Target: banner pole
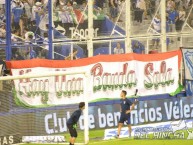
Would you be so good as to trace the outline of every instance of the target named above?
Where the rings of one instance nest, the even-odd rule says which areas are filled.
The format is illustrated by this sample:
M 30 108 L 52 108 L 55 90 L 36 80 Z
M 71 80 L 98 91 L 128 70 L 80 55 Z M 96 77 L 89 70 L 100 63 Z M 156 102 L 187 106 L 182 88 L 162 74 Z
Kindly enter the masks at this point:
M 84 117 L 84 140 L 85 144 L 88 144 L 89 142 L 89 124 L 88 126 L 89 122 L 88 120 L 89 108 L 88 98 L 90 95 L 90 88 L 92 87 L 89 87 L 93 85 L 89 84 L 88 86 L 89 81 L 90 83 L 88 73 L 85 73 L 84 90 L 84 100 L 85 104 Z
M 11 35 L 11 0 L 7 0 L 5 1 L 6 11 L 6 60 L 11 60 L 12 54 Z
M 49 49 L 48 53 L 49 51 L 48 55 L 49 59 L 53 59 L 54 58 L 54 54 L 53 51 L 54 53 L 53 48 L 53 17 L 52 19 L 53 15 L 53 5 L 52 0 L 49 0 L 48 5 L 48 10 L 49 24 L 49 31 L 48 29 L 49 33 L 49 37 L 48 35 L 49 41 Z
M 162 52 L 166 52 L 167 51 L 166 36 L 166 0 L 161 0 L 160 4 L 161 2 L 161 48 L 162 46 L 161 50 Z
M 110 40 L 109 43 L 109 54 L 112 54 L 112 40 Z M 114 51 L 114 50 L 113 49 L 113 51 Z
M 87 43 L 88 57 L 92 57 L 93 55 L 93 35 L 94 31 L 93 24 L 94 17 L 93 16 L 93 0 L 88 0 L 88 39 Z
M 181 76 L 180 81 L 182 85 L 183 83 L 183 60 L 181 60 L 181 61 L 180 74 Z
M 131 0 L 127 0 L 125 1 L 126 7 L 126 26 L 125 24 L 126 29 L 125 27 L 126 32 L 125 47 L 125 52 L 128 53 L 132 52 L 131 45 Z
M 147 38 L 146 43 L 147 47 L 146 45 L 147 50 L 146 48 L 146 54 L 149 54 L 149 39 Z

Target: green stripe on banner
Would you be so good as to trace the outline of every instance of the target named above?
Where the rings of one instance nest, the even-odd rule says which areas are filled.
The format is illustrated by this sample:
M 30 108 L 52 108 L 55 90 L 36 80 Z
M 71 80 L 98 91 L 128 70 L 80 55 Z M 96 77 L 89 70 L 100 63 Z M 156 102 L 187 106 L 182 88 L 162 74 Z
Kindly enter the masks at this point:
M 180 93 L 180 91 L 181 93 L 184 88 L 184 86 L 180 84 L 179 85 L 175 92 L 171 93 L 170 92 L 170 96 L 174 96 Z
M 13 90 L 14 98 L 16 105 L 26 108 L 42 108 L 56 106 L 58 105 L 47 105 L 47 104 L 35 106 L 28 104 L 20 99 L 17 95 L 17 93 L 15 89 Z M 98 102 L 107 101 L 118 100 L 121 98 L 104 98 L 106 97 L 98 99 L 97 99 L 90 102 L 90 103 L 94 103 Z M 169 94 L 172 96 L 174 96 L 180 93 L 184 88 L 184 86 L 180 84 L 179 85 L 179 86 L 176 90 L 175 92 Z M 141 96 L 137 96 L 131 95 L 133 96 L 127 96 L 127 98 L 138 98 Z
M 20 97 L 17 96 L 17 93 L 15 89 L 13 91 L 14 98 L 16 105 L 21 107 L 28 108 L 42 108 L 56 106 L 58 105 L 50 105 L 44 104 L 46 105 L 40 105 L 34 106 L 29 104 L 24 101 L 21 100 Z
M 94 103 L 99 102 L 106 101 L 119 100 L 122 98 L 99 98 L 101 99 L 97 99 L 90 102 L 90 103 Z M 126 97 L 130 99 L 133 98 L 139 98 L 141 96 L 137 96 L 131 95 L 133 96 L 128 96 Z

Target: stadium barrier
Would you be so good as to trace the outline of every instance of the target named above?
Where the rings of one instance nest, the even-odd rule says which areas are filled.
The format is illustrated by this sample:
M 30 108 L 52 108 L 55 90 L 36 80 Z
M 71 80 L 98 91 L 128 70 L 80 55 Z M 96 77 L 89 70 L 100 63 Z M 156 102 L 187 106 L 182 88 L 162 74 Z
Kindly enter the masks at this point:
M 179 89 L 178 79 L 179 81 L 179 71 L 181 64 L 181 50 L 159 54 L 149 55 L 130 54 L 118 55 L 107 55 L 109 56 L 102 55 L 78 60 L 68 61 L 44 60 L 37 59 L 20 61 L 13 61 L 7 62 L 8 67 L 12 70 L 12 75 L 20 79 L 14 80 L 15 85 L 14 89 L 18 104 L 25 106 L 36 107 L 44 107 L 81 102 L 81 97 L 83 94 L 83 85 L 85 81 L 81 75 L 61 76 L 50 77 L 48 78 L 42 76 L 49 72 L 50 74 L 61 73 L 67 70 L 71 72 L 81 70 L 87 72 L 90 77 L 90 83 L 87 85 L 92 87 L 92 95 L 88 99 L 89 102 L 104 100 L 115 99 L 119 98 L 120 91 L 124 89 L 128 91 L 128 97 L 133 97 L 134 92 L 137 88 L 139 91 L 138 96 L 145 96 L 157 94 L 164 94 L 168 93 L 173 94 Z M 38 79 L 34 79 L 22 78 L 22 75 L 27 75 L 25 74 L 32 75 L 33 77 L 41 75 Z
M 183 57 L 184 65 L 184 72 L 185 82 L 186 86 L 185 84 L 186 92 L 187 96 L 193 96 L 193 60 L 192 58 L 193 52 L 192 48 L 182 48 Z

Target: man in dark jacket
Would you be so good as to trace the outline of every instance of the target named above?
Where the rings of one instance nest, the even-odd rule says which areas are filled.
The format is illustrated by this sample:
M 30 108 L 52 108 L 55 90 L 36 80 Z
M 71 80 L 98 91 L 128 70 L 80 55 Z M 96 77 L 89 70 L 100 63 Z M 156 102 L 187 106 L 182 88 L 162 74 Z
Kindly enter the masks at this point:
M 86 103 L 83 102 L 79 103 L 79 109 L 74 112 L 68 120 L 67 122 L 67 126 L 69 130 L 71 138 L 70 139 L 70 144 L 68 145 L 74 145 L 76 139 L 78 135 L 77 136 L 76 126 L 77 128 L 77 123 L 80 117 L 82 112 L 85 108 L 85 104 Z

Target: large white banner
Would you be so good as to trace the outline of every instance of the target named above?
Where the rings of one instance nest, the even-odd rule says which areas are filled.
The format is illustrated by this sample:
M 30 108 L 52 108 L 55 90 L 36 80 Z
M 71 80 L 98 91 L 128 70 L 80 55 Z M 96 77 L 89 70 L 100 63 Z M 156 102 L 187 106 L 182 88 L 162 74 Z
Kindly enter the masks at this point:
M 85 79 L 83 74 L 49 77 L 28 79 L 14 80 L 16 100 L 24 105 L 36 106 L 36 107 L 40 106 L 57 105 L 77 103 L 83 100 L 83 92 L 84 90 L 92 92 L 91 96 L 86 96 L 89 102 L 94 101 L 98 101 L 106 99 L 115 99 L 120 98 L 120 94 L 121 90 L 125 90 L 128 92 L 127 96 L 129 97 L 134 95 L 136 89 L 138 89 L 138 96 L 146 96 L 158 94 L 162 94 L 175 92 L 178 87 L 178 81 L 179 77 L 178 73 L 179 61 L 179 55 L 173 55 L 175 56 L 162 60 L 161 56 L 159 59 L 161 60 L 151 61 L 146 61 L 132 60 L 115 62 L 109 61 L 103 62 L 99 62 L 82 66 L 67 67 L 63 68 L 35 67 L 28 68 L 12 69 L 12 75 L 34 74 L 47 72 L 54 71 L 77 71 L 79 70 L 88 72 L 90 80 L 84 88 L 84 83 Z M 87 89 L 92 88 L 92 91 Z M 140 57 L 146 56 L 145 54 Z

